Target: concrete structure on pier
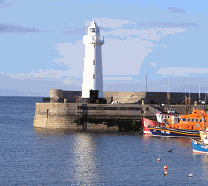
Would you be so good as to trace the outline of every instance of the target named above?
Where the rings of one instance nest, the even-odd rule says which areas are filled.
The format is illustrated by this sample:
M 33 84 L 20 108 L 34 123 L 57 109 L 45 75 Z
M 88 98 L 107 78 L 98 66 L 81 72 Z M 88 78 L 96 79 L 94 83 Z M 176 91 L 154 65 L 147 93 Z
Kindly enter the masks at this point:
M 146 99 L 146 103 L 149 104 L 158 104 L 167 103 L 167 92 L 128 92 L 108 91 L 104 91 L 103 93 L 103 97 L 107 99 L 108 104 L 114 102 L 112 101 L 117 101 L 120 103 L 127 103 L 125 104 L 131 103 L 135 103 L 142 104 L 142 100 Z M 82 91 L 65 91 L 58 89 L 51 89 L 50 92 L 50 98 L 52 98 L 51 102 L 54 102 L 56 97 L 58 97 L 63 100 L 63 99 L 67 99 L 68 104 L 69 103 L 81 103 Z M 180 104 L 185 100 L 185 96 L 189 97 L 189 93 L 179 92 L 170 92 L 170 98 L 169 103 L 172 104 Z M 199 94 L 197 93 L 190 93 L 191 101 L 192 106 L 196 101 L 198 105 L 199 103 Z M 202 100 L 206 100 L 206 94 L 201 92 L 200 97 Z

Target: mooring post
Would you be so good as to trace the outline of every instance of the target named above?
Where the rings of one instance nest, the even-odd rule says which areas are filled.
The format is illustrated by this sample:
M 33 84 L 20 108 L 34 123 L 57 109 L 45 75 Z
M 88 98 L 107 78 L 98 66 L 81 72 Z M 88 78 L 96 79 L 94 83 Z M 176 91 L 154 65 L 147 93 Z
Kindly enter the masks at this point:
M 84 107 L 83 110 L 83 116 L 82 116 L 84 120 L 83 126 L 83 130 L 87 131 L 87 121 L 86 123 L 87 115 L 87 104 L 82 104 L 82 107 Z
M 48 117 L 49 109 L 47 109 L 47 119 Z
M 84 122 L 84 131 L 87 131 L 87 122 Z

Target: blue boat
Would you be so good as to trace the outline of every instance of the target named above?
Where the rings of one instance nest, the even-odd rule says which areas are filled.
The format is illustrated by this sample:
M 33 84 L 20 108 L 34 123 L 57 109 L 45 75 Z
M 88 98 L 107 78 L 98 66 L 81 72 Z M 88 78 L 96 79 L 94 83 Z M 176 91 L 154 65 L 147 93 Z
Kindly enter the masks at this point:
M 197 140 L 191 139 L 193 151 L 194 153 L 207 154 L 208 154 L 208 145 L 204 143 L 203 144 L 203 140 L 202 142 Z
M 199 131 L 197 130 L 190 130 L 178 129 L 174 129 L 163 127 L 149 127 L 149 129 L 151 132 L 153 136 L 164 137 L 193 137 L 191 138 L 196 137 L 200 137 Z

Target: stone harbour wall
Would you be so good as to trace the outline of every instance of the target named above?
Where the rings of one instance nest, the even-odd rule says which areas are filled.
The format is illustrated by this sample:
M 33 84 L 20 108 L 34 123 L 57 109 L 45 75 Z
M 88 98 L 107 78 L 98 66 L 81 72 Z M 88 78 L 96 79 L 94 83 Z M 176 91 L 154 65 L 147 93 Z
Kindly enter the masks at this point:
M 75 121 L 77 117 L 75 112 L 77 110 L 75 105 L 66 104 L 62 103 L 36 103 L 36 107 L 35 116 L 34 120 L 33 127 L 48 128 L 60 128 L 71 129 L 75 129 L 77 128 L 77 124 L 73 121 Z
M 111 126 L 106 124 L 102 124 L 102 121 L 107 119 L 109 121 L 115 119 L 115 120 L 122 119 L 139 120 L 143 116 L 152 115 L 154 117 L 157 110 L 147 105 L 142 105 L 134 104 L 136 105 L 128 104 L 119 104 L 115 105 L 109 104 L 88 104 L 66 103 L 36 103 L 36 108 L 34 120 L 33 127 L 48 128 L 53 128 L 74 129 L 81 130 L 85 128 L 83 126 L 84 122 L 83 118 L 87 116 L 89 123 L 87 123 L 87 129 L 89 130 L 93 129 L 98 130 L 118 130 L 118 126 Z M 97 123 L 91 123 L 92 120 Z

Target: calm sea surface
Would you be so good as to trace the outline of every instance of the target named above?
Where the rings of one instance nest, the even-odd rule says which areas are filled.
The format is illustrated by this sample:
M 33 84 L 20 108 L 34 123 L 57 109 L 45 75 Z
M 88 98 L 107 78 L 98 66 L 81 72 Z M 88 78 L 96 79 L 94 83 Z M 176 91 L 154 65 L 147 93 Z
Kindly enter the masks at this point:
M 208 185 L 208 155 L 197 155 L 192 153 L 192 151 L 190 139 L 176 138 L 159 138 L 147 136 L 142 134 L 134 135 L 92 134 L 86 133 L 69 133 L 58 131 L 40 130 L 33 128 L 33 123 L 35 111 L 35 102 L 42 102 L 42 98 L 32 97 L 0 97 L 0 185 Z M 164 177 L 164 165 L 168 165 L 168 174 Z M 175 148 L 171 153 L 166 151 Z M 160 162 L 156 162 L 158 158 L 162 158 Z M 193 174 L 192 179 L 187 175 Z

